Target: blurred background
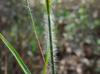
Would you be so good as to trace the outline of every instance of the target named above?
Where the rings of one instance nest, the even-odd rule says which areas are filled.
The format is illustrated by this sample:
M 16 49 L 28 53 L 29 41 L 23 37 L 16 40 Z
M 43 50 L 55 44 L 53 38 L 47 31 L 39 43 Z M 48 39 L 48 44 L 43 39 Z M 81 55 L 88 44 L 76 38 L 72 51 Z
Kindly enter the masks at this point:
M 54 17 L 52 18 L 56 19 L 53 21 L 55 26 L 55 37 L 57 42 L 54 44 L 56 44 L 57 52 L 56 57 L 57 55 L 57 74 L 100 74 L 100 0 L 55 0 L 54 2 L 53 0 L 52 8 Z M 42 74 L 43 64 L 43 63 L 39 49 L 39 47 L 34 33 L 32 29 L 32 25 L 28 10 L 25 4 L 22 0 L 0 0 L 0 31 L 15 48 L 16 48 L 20 55 L 28 66 L 33 74 Z M 44 2 L 41 0 L 29 0 L 30 5 L 35 23 L 37 33 L 39 40 L 44 52 L 45 52 L 45 27 L 45 18 L 46 12 Z M 9 52 L 8 48 L 4 45 L 2 41 L 0 39 L 0 74 L 23 74 L 23 73 L 12 54 Z

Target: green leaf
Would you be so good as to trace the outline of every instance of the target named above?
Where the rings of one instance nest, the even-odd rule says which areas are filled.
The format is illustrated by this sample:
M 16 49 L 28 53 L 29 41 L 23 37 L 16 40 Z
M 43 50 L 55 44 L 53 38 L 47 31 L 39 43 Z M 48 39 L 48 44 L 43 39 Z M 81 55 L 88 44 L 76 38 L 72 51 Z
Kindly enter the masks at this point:
M 5 38 L 0 32 L 0 38 L 8 48 L 9 50 L 13 55 L 22 69 L 25 74 L 31 74 L 30 70 L 28 68 L 25 64 L 24 62 L 17 51 L 16 50 Z
M 47 70 L 49 69 L 47 69 L 48 67 L 48 66 L 50 59 L 49 60 L 50 56 L 50 50 L 49 48 L 46 52 L 46 59 L 43 69 L 43 74 L 47 74 Z

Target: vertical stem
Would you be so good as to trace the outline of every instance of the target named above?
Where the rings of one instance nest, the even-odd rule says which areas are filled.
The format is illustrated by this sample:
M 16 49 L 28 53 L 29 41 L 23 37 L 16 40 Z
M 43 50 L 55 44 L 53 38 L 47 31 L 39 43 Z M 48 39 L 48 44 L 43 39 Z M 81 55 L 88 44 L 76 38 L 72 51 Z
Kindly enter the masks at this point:
M 46 0 L 46 4 L 48 17 L 48 21 L 49 33 L 50 46 L 50 52 L 51 58 L 51 62 L 52 74 L 55 74 L 55 68 L 54 70 L 55 66 L 54 68 L 54 63 L 53 50 L 53 45 L 52 41 L 53 43 L 52 38 L 52 33 L 51 22 L 50 18 L 51 19 L 50 15 L 50 11 L 49 0 Z

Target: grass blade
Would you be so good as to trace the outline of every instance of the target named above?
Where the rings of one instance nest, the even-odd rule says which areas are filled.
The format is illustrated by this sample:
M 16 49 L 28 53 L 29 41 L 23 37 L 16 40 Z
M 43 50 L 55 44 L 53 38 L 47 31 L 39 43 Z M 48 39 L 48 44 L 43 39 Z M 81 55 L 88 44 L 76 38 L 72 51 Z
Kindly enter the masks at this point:
M 25 74 L 31 74 L 31 73 L 28 68 L 25 64 L 20 56 L 14 47 L 6 40 L 4 36 L 0 33 L 0 38 L 8 48 L 9 50 L 13 55 L 22 69 Z
M 47 74 L 48 72 L 47 73 L 48 67 L 47 69 L 48 65 L 50 56 L 50 53 L 47 49 L 46 54 L 45 60 L 46 58 L 45 63 L 43 69 L 43 74 Z
M 29 16 L 31 20 L 32 24 L 32 28 L 34 32 L 36 38 L 39 48 L 43 61 L 45 64 L 45 59 L 43 54 L 43 50 L 40 43 L 37 33 L 34 20 L 33 17 L 30 6 L 29 5 L 29 1 L 27 0 L 25 0 L 27 5 L 26 6 L 28 9 Z

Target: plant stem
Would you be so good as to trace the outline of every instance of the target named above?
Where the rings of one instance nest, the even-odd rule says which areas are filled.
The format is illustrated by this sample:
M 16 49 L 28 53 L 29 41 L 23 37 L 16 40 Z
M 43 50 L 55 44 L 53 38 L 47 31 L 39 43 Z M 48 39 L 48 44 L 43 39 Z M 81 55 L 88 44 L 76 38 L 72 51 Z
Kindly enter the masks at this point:
M 51 58 L 51 62 L 52 74 L 55 74 L 55 68 L 54 70 L 55 66 L 54 68 L 54 63 L 53 50 L 53 45 L 52 41 L 53 43 L 52 38 L 52 33 L 51 22 L 50 11 L 49 0 L 46 0 L 46 4 L 48 17 L 48 21 L 49 33 L 50 46 L 50 52 Z
M 45 63 L 45 59 L 43 54 L 43 50 L 40 43 L 37 33 L 35 26 L 34 19 L 33 19 L 31 10 L 29 4 L 28 0 L 26 0 L 27 5 L 30 18 L 32 23 L 32 27 L 34 31 L 36 37 L 36 41 L 37 40 L 40 51 L 44 64 Z

